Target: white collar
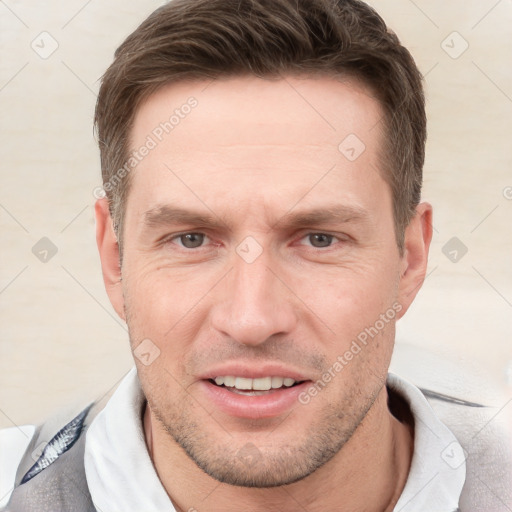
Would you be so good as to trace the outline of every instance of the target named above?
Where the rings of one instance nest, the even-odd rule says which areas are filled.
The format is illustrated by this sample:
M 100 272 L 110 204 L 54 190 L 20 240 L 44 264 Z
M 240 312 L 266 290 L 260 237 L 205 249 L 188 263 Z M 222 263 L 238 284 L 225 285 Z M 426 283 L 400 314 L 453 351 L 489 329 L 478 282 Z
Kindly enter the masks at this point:
M 145 401 L 136 372 L 135 366 L 125 377 L 102 411 L 94 419 L 87 431 L 84 460 L 86 477 L 92 499 L 97 510 L 103 512 L 176 512 L 158 477 L 146 447 L 142 421 L 142 412 Z
M 103 512 L 176 512 L 159 479 L 146 448 L 142 422 L 142 412 L 145 401 L 136 372 L 134 367 L 124 379 L 103 410 L 98 414 L 89 427 L 86 436 L 85 459 L 85 471 L 90 493 L 97 510 Z M 448 428 L 437 418 L 419 389 L 395 375 L 389 373 L 387 385 L 402 396 L 410 406 L 415 422 L 414 452 L 409 476 L 402 494 L 395 508 L 395 512 L 454 512 L 457 508 L 465 477 L 466 470 L 462 448 Z
M 411 410 L 415 422 L 414 445 L 413 457 L 408 479 L 398 502 L 395 507 L 394 512 L 455 512 L 458 508 L 458 504 L 466 476 L 466 468 L 464 451 L 452 432 L 438 419 L 424 396 L 418 388 L 404 379 L 389 372 L 387 382 L 387 386 L 405 399 Z

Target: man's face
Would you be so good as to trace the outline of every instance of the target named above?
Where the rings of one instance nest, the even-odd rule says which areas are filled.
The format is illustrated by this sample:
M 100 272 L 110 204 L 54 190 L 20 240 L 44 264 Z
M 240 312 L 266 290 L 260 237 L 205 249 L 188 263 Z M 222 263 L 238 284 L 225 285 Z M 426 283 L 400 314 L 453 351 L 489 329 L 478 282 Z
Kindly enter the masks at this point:
M 145 340 L 146 360 L 136 358 L 142 387 L 159 425 L 207 474 L 230 484 L 261 486 L 281 485 L 306 477 L 335 455 L 351 437 L 382 390 L 392 350 L 395 320 L 407 309 L 398 290 L 402 266 L 394 232 L 391 191 L 381 175 L 381 107 L 368 91 L 355 81 L 323 78 L 267 80 L 245 77 L 167 86 L 149 98 L 138 110 L 132 132 L 132 150 L 147 144 L 149 135 L 157 143 L 136 167 L 126 209 L 122 274 L 124 303 L 133 350 Z M 167 133 L 156 129 L 193 96 L 197 101 L 195 108 L 181 110 L 180 121 Z M 233 388 L 233 376 L 240 388 L 254 385 L 262 390 L 246 391 Z M 288 388 L 281 377 L 300 382 Z

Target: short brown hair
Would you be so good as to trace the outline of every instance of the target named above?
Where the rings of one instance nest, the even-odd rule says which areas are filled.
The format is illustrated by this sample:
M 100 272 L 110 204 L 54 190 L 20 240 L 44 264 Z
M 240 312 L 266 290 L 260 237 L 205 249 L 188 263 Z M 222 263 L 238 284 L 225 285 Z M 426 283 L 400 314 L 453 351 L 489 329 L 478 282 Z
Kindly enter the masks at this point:
M 95 121 L 101 156 L 102 177 L 119 243 L 122 248 L 124 210 L 130 186 L 130 173 L 122 173 L 122 180 L 116 172 L 124 168 L 130 149 L 130 135 L 136 111 L 142 101 L 161 87 L 175 81 L 211 79 L 221 76 L 252 75 L 263 77 L 277 77 L 287 74 L 343 75 L 357 78 L 369 86 L 380 102 L 384 112 L 383 176 L 391 188 L 396 237 L 399 250 L 403 250 L 404 232 L 420 200 L 426 136 L 426 119 L 422 77 L 409 52 L 373 9 L 360 0 L 172 0 L 151 14 L 117 49 L 114 61 L 103 76 L 96 107 Z

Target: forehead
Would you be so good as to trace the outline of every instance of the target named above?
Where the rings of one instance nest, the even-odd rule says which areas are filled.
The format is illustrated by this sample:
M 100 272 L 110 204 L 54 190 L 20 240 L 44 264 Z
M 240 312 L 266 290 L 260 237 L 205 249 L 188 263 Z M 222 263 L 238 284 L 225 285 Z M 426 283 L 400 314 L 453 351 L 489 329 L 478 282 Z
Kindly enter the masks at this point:
M 277 79 L 264 79 L 251 76 L 228 77 L 208 81 L 186 82 L 173 83 L 161 88 L 142 103 L 136 113 L 131 136 L 132 145 L 136 146 L 150 133 L 157 139 L 172 139 L 175 144 L 226 144 L 287 143 L 296 143 L 299 138 L 305 136 L 313 143 L 339 142 L 348 129 L 352 129 L 361 138 L 368 139 L 368 128 L 372 129 L 382 116 L 380 105 L 368 87 L 360 81 L 349 77 L 332 78 L 325 76 L 288 76 Z M 195 103 L 194 107 L 189 108 L 188 103 Z M 188 128 L 193 124 L 193 133 Z M 208 135 L 208 139 L 200 138 L 204 135 Z
M 273 80 L 246 76 L 199 82 L 182 82 L 165 86 L 147 99 L 137 110 L 131 134 L 132 151 L 145 152 L 132 173 L 132 186 L 128 200 L 134 208 L 190 199 L 214 206 L 227 205 L 248 207 L 248 203 L 264 202 L 267 206 L 276 201 L 286 207 L 306 192 L 312 200 L 316 194 L 332 194 L 334 188 L 340 192 L 340 197 L 357 201 L 357 195 L 366 190 L 366 201 L 371 202 L 370 195 L 386 186 L 380 175 L 381 121 L 383 113 L 379 103 L 367 88 L 353 79 L 337 79 L 325 77 L 285 77 Z M 145 146 L 151 149 L 139 151 Z

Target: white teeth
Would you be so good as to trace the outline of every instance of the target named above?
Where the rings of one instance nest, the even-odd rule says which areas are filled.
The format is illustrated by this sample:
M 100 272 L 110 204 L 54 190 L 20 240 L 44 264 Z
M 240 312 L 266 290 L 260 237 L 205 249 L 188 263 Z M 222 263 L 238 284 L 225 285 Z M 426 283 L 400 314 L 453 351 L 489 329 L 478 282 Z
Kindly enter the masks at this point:
M 216 384 L 220 386 L 223 385 L 227 387 L 243 390 L 266 391 L 272 389 L 276 389 L 284 387 L 290 387 L 296 382 L 293 378 L 275 377 L 265 377 L 253 379 L 249 378 L 229 376 L 219 376 L 214 379 Z
M 234 387 L 241 390 L 248 390 L 252 389 L 252 379 L 248 378 L 238 377 L 236 377 Z
M 273 388 L 279 388 L 283 386 L 284 378 L 280 377 L 272 377 L 271 382 L 272 389 Z
M 235 381 L 236 381 L 235 377 L 231 376 L 225 376 L 224 379 L 224 385 L 228 387 L 235 387 Z
M 252 379 L 252 389 L 255 390 L 267 390 L 271 389 L 271 377 L 263 377 L 265 378 L 260 378 Z

